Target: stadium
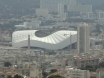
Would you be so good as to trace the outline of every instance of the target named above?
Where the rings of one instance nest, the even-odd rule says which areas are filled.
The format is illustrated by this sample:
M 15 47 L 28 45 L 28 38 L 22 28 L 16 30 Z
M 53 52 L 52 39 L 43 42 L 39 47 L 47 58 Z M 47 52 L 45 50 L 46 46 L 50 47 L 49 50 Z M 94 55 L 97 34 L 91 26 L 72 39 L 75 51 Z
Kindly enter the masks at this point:
M 35 34 L 40 31 L 36 30 L 23 30 L 21 31 L 17 31 L 13 32 L 12 37 L 12 46 L 16 48 L 28 47 L 28 35 L 30 35 L 30 47 L 36 47 L 46 49 L 53 50 L 57 50 L 62 49 L 76 42 L 77 42 L 77 31 L 62 30 L 54 32 L 48 35 L 40 37 Z

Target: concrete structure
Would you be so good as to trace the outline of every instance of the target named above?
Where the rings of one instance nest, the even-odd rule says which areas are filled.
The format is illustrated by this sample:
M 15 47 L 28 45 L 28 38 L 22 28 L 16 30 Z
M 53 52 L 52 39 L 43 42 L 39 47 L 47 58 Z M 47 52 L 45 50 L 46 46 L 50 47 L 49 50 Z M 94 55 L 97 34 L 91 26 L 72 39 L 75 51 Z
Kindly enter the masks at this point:
M 87 12 L 86 17 L 86 18 L 90 19 L 94 19 L 94 13 L 92 12 Z
M 97 68 L 96 74 L 96 78 L 104 78 L 104 68 L 99 68 L 98 70 Z
M 88 12 L 92 12 L 92 5 L 85 5 L 80 4 L 76 5 L 68 5 L 68 11 L 71 12 L 80 12 L 84 13 Z
M 36 28 L 40 26 L 38 25 L 42 22 L 40 21 L 32 21 L 30 22 L 24 22 L 23 24 L 19 25 L 15 25 L 16 28 L 34 28 L 35 27 Z
M 17 48 L 23 47 L 27 47 L 28 45 L 28 35 L 30 35 L 30 47 L 36 47 L 43 48 L 47 49 L 54 50 L 62 49 L 70 45 L 70 43 L 72 44 L 76 42 L 77 40 L 77 31 L 73 31 L 65 30 L 58 31 L 52 34 L 45 37 L 37 37 L 35 33 L 38 31 L 36 30 L 23 30 L 21 31 L 15 31 L 12 35 L 12 46 L 15 47 L 19 47 Z M 70 33 L 71 35 L 71 40 L 72 38 L 71 43 L 70 40 Z
M 95 12 L 97 13 L 97 18 L 100 19 L 104 19 L 104 11 L 99 11 Z
M 90 72 L 87 70 L 83 70 L 70 68 L 68 68 L 66 69 L 69 74 L 69 78 L 90 78 Z
M 17 66 L 11 67 L 5 68 L 7 67 L 0 69 L 0 71 L 0 78 L 5 78 L 9 75 L 16 76 L 14 75 L 18 74 L 24 77 L 25 78 L 42 78 L 42 72 L 40 68 L 38 66 L 34 65 L 26 65 L 22 67 L 15 67 Z M 1 76 L 5 76 L 3 77 L 1 77 Z
M 58 14 L 59 16 L 63 16 L 64 14 L 64 5 L 61 3 L 59 3 L 58 6 Z
M 48 17 L 49 13 L 48 9 L 43 9 L 39 8 L 41 9 L 36 9 L 36 15 L 39 16 Z
M 90 44 L 89 40 L 90 30 L 88 24 L 84 24 L 86 23 L 82 24 L 79 24 L 78 28 L 77 29 L 78 32 L 77 37 L 77 45 L 78 53 L 85 53 L 89 52 Z
M 90 56 L 91 57 L 85 56 L 81 57 L 74 57 L 74 66 L 81 67 L 79 68 L 84 67 L 86 67 L 88 65 L 94 66 L 94 67 L 98 66 L 99 62 L 99 58 L 95 58 Z
M 86 17 L 89 19 L 98 19 L 100 22 L 103 18 L 104 20 L 104 11 L 99 11 L 99 10 L 95 12 L 87 12 Z

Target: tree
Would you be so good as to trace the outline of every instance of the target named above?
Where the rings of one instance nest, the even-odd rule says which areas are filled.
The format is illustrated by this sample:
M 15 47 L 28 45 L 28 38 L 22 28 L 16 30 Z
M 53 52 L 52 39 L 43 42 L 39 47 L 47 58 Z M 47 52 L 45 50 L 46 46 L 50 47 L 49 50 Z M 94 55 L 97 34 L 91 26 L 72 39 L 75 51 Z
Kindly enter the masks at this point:
M 65 78 L 65 77 L 58 75 L 52 75 L 47 78 Z
M 95 71 L 96 71 L 97 67 L 96 66 L 88 65 L 84 66 L 86 67 L 82 67 L 79 69 L 84 70 Z
M 4 62 L 4 66 L 7 67 L 11 66 L 11 63 L 9 62 Z
M 99 67 L 104 68 L 104 62 L 99 63 L 99 66 L 97 67 L 101 68 Z
M 47 72 L 42 72 L 43 78 L 45 78 L 49 75 L 48 74 Z
M 14 78 L 10 75 L 8 75 L 7 78 Z
M 17 74 L 13 77 L 16 78 L 25 78 L 22 76 Z
M 57 69 L 52 69 L 51 68 L 50 73 L 54 73 L 57 72 Z

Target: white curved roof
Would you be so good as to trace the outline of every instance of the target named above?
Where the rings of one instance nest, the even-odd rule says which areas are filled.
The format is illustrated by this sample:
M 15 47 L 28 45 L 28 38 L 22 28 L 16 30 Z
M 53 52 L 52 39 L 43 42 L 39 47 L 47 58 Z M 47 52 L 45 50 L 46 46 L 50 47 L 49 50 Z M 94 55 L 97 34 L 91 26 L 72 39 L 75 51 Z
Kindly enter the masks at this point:
M 35 34 L 35 32 L 38 30 L 23 30 L 21 31 L 15 31 L 12 35 L 12 43 L 13 47 L 24 47 L 28 46 L 28 35 L 30 35 L 30 46 L 34 47 L 38 47 L 42 48 L 55 50 L 64 48 L 65 47 L 69 45 L 70 45 L 70 35 L 72 35 L 71 40 L 72 40 L 71 43 L 73 43 L 77 41 L 77 31 L 73 31 L 65 30 L 58 31 L 48 36 L 44 37 L 37 37 Z

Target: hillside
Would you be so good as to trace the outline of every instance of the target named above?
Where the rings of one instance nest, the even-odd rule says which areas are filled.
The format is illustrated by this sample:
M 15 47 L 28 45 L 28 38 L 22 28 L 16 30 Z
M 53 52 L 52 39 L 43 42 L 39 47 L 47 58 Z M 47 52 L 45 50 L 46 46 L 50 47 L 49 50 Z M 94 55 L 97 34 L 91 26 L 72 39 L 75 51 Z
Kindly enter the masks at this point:
M 0 16 L 1 18 L 4 17 L 2 18 L 9 16 L 13 17 L 10 15 L 17 16 L 21 16 L 31 14 L 32 16 L 35 12 L 35 9 L 39 7 L 40 0 L 0 0 Z M 96 9 L 100 10 L 98 9 L 104 10 L 103 6 L 104 8 L 104 0 L 77 0 L 77 2 L 84 4 L 89 4 L 93 5 L 93 9 L 95 10 Z
M 26 14 L 30 14 L 35 12 L 35 8 L 39 7 L 39 0 L 0 0 L 0 14 L 12 14 L 21 15 Z

